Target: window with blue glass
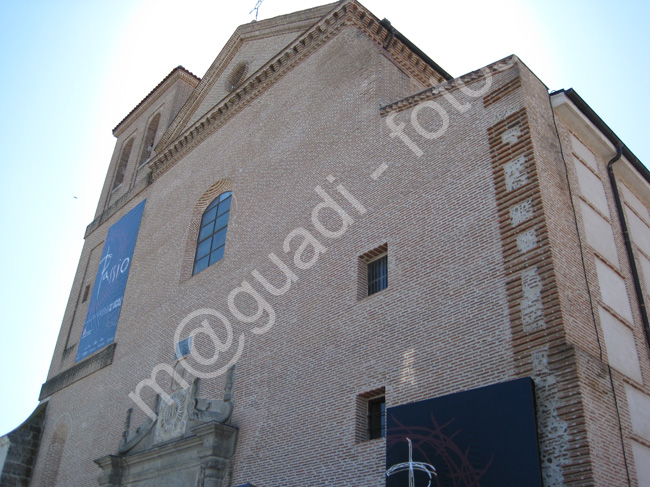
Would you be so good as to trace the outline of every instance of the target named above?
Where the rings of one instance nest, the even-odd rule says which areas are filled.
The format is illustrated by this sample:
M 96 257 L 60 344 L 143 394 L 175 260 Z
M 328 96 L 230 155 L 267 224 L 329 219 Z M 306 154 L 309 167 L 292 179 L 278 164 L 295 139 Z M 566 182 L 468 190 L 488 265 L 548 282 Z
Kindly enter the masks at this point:
M 213 200 L 202 215 L 201 223 L 197 243 L 197 247 L 194 262 L 193 275 L 197 274 L 209 266 L 222 259 L 224 255 L 227 229 L 232 198 L 232 192 L 228 191 L 223 193 Z

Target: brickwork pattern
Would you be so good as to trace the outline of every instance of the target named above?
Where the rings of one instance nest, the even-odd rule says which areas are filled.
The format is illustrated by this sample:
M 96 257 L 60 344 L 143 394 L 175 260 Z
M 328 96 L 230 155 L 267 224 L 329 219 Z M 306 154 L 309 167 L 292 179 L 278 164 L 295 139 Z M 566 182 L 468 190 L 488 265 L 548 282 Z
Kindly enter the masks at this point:
M 573 214 L 567 209 L 568 183 L 559 153 L 546 88 L 513 56 L 457 79 L 429 88 L 432 68 L 394 38 L 388 28 L 354 1 L 333 4 L 330 12 L 192 126 L 184 128 L 204 100 L 218 100 L 225 71 L 211 71 L 197 93 L 171 96 L 160 123 L 170 127 L 153 159 L 151 181 L 109 200 L 103 194 L 96 221 L 89 227 L 49 378 L 68 370 L 85 305 L 79 298 L 98 265 L 94 264 L 109 227 L 143 199 L 147 199 L 116 336 L 113 363 L 53 393 L 33 484 L 51 486 L 94 485 L 99 472 L 92 460 L 117 451 L 127 409 L 134 405 L 127 395 L 162 362 L 181 369 L 174 356 L 176 326 L 196 309 L 209 308 L 228 314 L 228 295 L 248 281 L 275 311 L 275 323 L 266 333 L 255 333 L 271 313 L 252 323 L 232 319 L 234 340 L 245 344 L 237 363 L 232 424 L 239 429 L 238 448 L 228 467 L 231 485 L 297 486 L 381 485 L 385 477 L 385 440 L 360 441 L 360 413 L 368 391 L 385 391 L 387 408 L 530 375 L 535 382 L 545 485 L 620 485 L 622 461 L 608 370 L 598 353 L 597 332 L 589 312 Z M 235 195 L 224 258 L 193 277 L 191 271 L 200 215 L 214 196 L 228 189 Z M 424 140 L 410 124 L 417 104 L 434 99 L 447 109 L 450 129 L 436 140 Z M 363 255 L 388 247 L 388 288 L 361 299 Z M 314 209 L 323 202 L 325 192 L 350 219 L 342 238 L 328 237 L 314 225 Z M 319 254 L 312 245 L 302 257 L 316 262 L 309 268 L 296 265 L 298 241 L 286 239 L 297 228 L 309 233 L 325 248 Z M 127 118 L 115 147 L 137 131 L 140 135 L 158 107 L 151 106 Z M 626 379 L 614 375 L 626 443 L 646 441 L 632 433 L 633 425 L 625 406 Z M 393 115 L 407 125 L 405 132 L 421 146 L 421 158 L 392 136 L 386 119 Z M 202 381 L 202 397 L 219 398 L 226 378 L 219 376 Z M 483 83 L 489 74 L 494 84 L 483 99 L 469 97 L 460 87 Z M 260 303 L 241 293 L 236 302 L 241 311 L 253 315 Z M 286 295 L 273 295 L 261 288 L 254 271 L 278 288 L 287 283 Z M 340 212 L 318 214 L 330 232 L 342 226 Z M 338 192 L 340 183 L 367 209 L 363 214 Z M 273 252 L 296 277 L 294 281 L 268 258 Z M 470 108 L 461 113 L 447 102 L 450 93 Z M 173 388 L 170 376 L 160 373 L 157 381 L 168 391 Z M 218 366 L 233 358 L 234 347 L 220 354 Z M 596 269 L 587 268 L 589 285 L 597 289 Z M 420 124 L 432 128 L 436 121 L 421 111 Z M 156 394 L 147 387 L 141 397 L 151 406 Z M 146 419 L 143 411 L 133 412 L 134 426 Z M 371 177 L 382 163 L 388 168 L 380 178 Z M 195 96 L 181 111 L 179 98 Z M 648 365 L 644 359 L 641 372 L 648 378 Z
M 497 89 L 492 90 L 487 94 L 483 98 L 483 103 L 486 108 L 503 99 L 508 95 L 516 91 L 521 89 L 521 78 L 516 77 Z
M 339 33 L 342 28 L 354 25 L 363 32 L 378 45 L 387 47 L 384 51 L 407 73 L 424 84 L 430 84 L 432 80 L 442 82 L 444 78 L 405 45 L 394 38 L 394 34 L 383 26 L 374 15 L 354 1 L 345 1 L 302 35 L 298 37 L 290 47 L 274 57 L 262 67 L 239 89 L 230 96 L 226 97 L 182 132 L 172 144 L 153 161 L 153 177 L 157 178 L 170 168 L 179 158 L 185 155 L 223 125 L 252 101 L 257 98 L 284 75 Z M 181 129 L 177 125 L 176 134 Z
M 517 374 L 522 377 L 531 376 L 535 378 L 542 466 L 546 485 L 580 485 L 590 481 L 589 450 L 585 440 L 583 413 L 579 396 L 576 392 L 578 384 L 574 352 L 566 343 L 553 263 L 549 245 L 545 214 L 538 183 L 535 155 L 526 110 L 521 109 L 488 129 L 499 213 L 513 342 Z M 521 84 L 512 81 L 483 101 L 486 106 Z
M 268 299 L 277 312 L 277 322 L 267 334 L 252 336 L 249 324 L 235 323 L 235 337 L 246 332 L 246 347 L 238 363 L 233 423 L 240 431 L 238 450 L 232 461 L 233 484 L 304 486 L 305 479 L 319 485 L 377 485 L 383 478 L 385 440 L 356 443 L 357 396 L 385 386 L 387 407 L 512 378 L 504 285 L 494 282 L 494 270 L 502 266 L 495 206 L 484 202 L 494 200 L 487 146 L 460 118 L 454 119 L 455 131 L 441 144 L 431 144 L 426 160 L 417 161 L 408 149 L 386 136 L 377 100 L 408 95 L 414 83 L 379 47 L 355 26 L 347 26 L 325 46 L 285 76 L 86 237 L 86 252 L 101 244 L 109 227 L 142 199 L 147 200 L 118 327 L 113 364 L 57 392 L 51 399 L 53 419 L 67 413 L 102 435 L 92 435 L 75 424 L 71 427 L 55 485 L 92 484 L 99 473 L 92 460 L 116 450 L 127 408 L 133 406 L 127 395 L 159 362 L 173 363 L 174 330 L 187 314 L 206 305 L 227 313 L 226 296 L 256 269 L 277 286 L 283 278 L 266 257 L 273 251 L 289 264 L 292 258 L 282 252 L 282 242 L 293 228 L 304 227 L 315 233 L 309 215 L 320 199 L 313 189 L 319 183 L 356 220 L 341 239 L 322 239 L 328 250 L 311 270 L 297 271 L 299 279 L 285 296 Z M 192 240 L 190 224 L 211 185 L 229 179 L 238 203 L 229 226 L 226 254 L 219 264 L 183 281 L 182 253 Z M 364 299 L 357 299 L 359 255 L 388 243 L 389 288 Z M 480 169 L 469 174 L 456 164 L 459 136 L 476 140 L 463 149 L 463 158 Z M 335 189 L 339 181 L 369 210 L 361 217 Z M 382 160 L 395 162 L 388 179 L 373 181 L 370 176 Z M 221 377 L 202 383 L 206 397 L 218 397 L 224 386 Z M 142 398 L 152 405 L 154 393 L 146 388 Z M 169 377 L 161 374 L 160 383 L 170 388 Z M 468 205 L 472 212 L 462 216 L 459 208 Z M 133 425 L 145 419 L 136 410 Z M 52 442 L 53 431 L 46 430 L 46 442 Z M 477 357 L 476 346 L 487 352 Z M 335 226 L 323 213 L 323 222 Z M 451 217 L 441 219 L 443 208 Z
M 142 151 L 150 118 L 159 113 L 161 117 L 158 129 L 157 140 L 165 132 L 199 80 L 180 67 L 175 70 L 126 117 L 114 130 L 114 135 L 118 138 L 95 214 L 95 220 L 89 225 L 86 234 L 98 227 L 100 223 L 106 220 L 120 208 L 147 186 L 150 179 L 148 165 L 140 166 L 139 157 Z M 135 141 L 125 168 L 123 185 L 113 189 L 112 183 L 119 164 L 120 148 L 130 137 Z

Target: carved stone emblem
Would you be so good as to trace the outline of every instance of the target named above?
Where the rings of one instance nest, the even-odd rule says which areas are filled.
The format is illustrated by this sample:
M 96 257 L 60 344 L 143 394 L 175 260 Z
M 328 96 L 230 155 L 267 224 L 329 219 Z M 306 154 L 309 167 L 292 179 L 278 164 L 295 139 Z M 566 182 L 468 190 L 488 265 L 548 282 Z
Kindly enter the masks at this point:
M 188 417 L 188 409 L 189 389 L 181 389 L 171 394 L 169 402 L 161 399 L 159 405 L 159 420 L 155 431 L 154 440 L 154 444 L 170 440 L 184 435 Z

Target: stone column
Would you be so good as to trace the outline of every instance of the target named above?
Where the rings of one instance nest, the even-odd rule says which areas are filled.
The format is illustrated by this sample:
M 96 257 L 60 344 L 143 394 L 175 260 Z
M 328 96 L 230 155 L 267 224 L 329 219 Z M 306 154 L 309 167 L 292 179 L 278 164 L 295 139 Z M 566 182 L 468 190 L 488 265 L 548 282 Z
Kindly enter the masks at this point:
M 206 457 L 201 457 L 201 465 L 204 470 L 203 484 L 202 487 L 222 487 L 226 472 L 227 464 L 227 460 L 213 456 L 208 456 Z
M 102 472 L 98 479 L 99 486 L 110 487 L 121 487 L 121 480 L 125 467 L 123 458 L 115 455 L 108 455 L 94 461 L 102 470 Z
M 201 460 L 201 465 L 204 471 L 203 487 L 222 487 L 226 472 L 228 460 L 234 454 L 237 438 L 238 429 L 219 423 L 206 423 L 191 428 L 192 433 L 204 440 L 198 453 Z

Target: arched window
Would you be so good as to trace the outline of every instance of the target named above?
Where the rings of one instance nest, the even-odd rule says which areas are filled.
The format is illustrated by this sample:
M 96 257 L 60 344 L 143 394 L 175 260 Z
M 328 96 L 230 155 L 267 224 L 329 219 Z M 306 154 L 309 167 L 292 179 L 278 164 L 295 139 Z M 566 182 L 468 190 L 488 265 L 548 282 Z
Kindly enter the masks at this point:
M 133 144 L 133 138 L 131 138 L 124 146 L 121 153 L 115 176 L 114 181 L 112 186 L 112 190 L 113 190 L 122 184 L 126 171 L 130 154 Z
M 232 198 L 232 192 L 227 191 L 215 198 L 206 209 L 202 216 L 198 238 L 193 270 L 192 275 L 196 274 L 209 266 L 222 259 L 224 254 L 227 228 Z
M 146 162 L 150 157 L 153 150 L 154 142 L 160 119 L 160 112 L 154 116 L 149 125 L 145 134 L 141 155 L 138 165 L 139 167 Z

